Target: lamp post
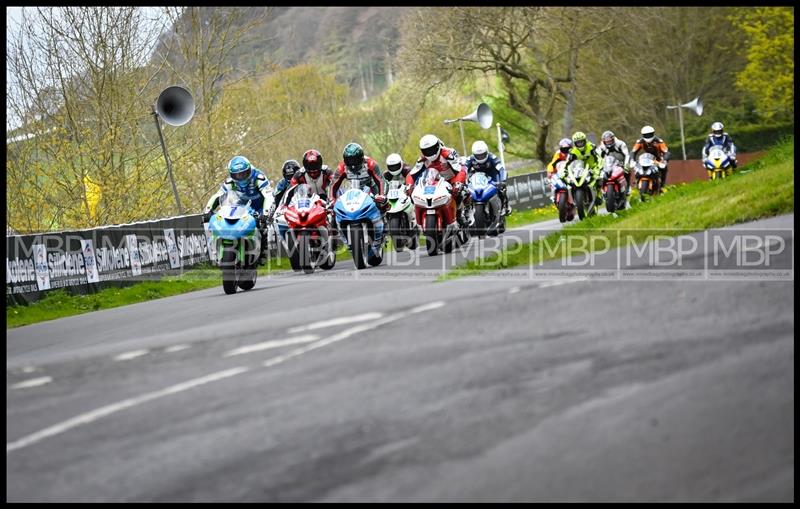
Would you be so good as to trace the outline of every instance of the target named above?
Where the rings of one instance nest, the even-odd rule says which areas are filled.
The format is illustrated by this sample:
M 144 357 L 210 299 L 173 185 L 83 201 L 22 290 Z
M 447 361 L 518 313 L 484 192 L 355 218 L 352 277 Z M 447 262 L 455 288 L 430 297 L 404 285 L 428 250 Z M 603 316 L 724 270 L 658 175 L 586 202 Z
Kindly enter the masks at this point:
M 699 116 L 701 116 L 703 111 L 703 104 L 699 96 L 692 101 L 684 104 L 672 105 L 668 105 L 666 109 L 677 109 L 679 118 L 681 137 L 681 141 L 683 157 L 683 161 L 687 159 L 685 148 L 685 140 L 682 111 L 681 108 L 685 108 L 693 110 Z

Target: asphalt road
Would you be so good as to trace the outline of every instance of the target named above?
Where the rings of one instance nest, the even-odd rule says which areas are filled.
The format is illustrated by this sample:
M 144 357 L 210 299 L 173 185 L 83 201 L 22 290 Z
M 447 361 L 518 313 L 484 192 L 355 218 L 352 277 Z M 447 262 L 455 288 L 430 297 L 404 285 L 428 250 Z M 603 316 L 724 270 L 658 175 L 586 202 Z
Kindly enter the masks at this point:
M 331 273 L 277 275 L 259 280 L 254 290 L 226 297 L 220 287 L 7 331 L 7 501 L 794 501 L 793 269 L 786 278 L 723 273 L 740 267 L 706 233 L 686 237 L 701 240 L 680 266 L 655 275 L 645 252 L 633 253 L 625 273 L 605 274 L 626 257 L 616 249 L 594 260 L 591 270 L 562 261 L 480 278 L 431 283 L 436 274 L 478 251 L 435 257 L 415 255 L 418 266 L 395 257 L 393 267 L 355 272 L 349 259 L 340 260 Z M 738 227 L 770 232 L 774 269 L 792 267 L 793 216 L 783 216 Z M 519 234 L 527 241 L 556 225 L 552 221 Z M 585 277 L 553 278 L 565 269 Z M 712 279 L 698 278 L 694 272 L 711 268 Z

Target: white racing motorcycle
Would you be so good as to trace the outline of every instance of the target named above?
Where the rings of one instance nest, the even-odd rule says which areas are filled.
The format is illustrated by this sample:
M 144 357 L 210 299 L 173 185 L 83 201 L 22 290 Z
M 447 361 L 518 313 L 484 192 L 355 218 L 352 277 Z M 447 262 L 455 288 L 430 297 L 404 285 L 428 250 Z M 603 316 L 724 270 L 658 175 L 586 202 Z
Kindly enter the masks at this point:
M 411 250 L 416 250 L 418 246 L 420 230 L 416 220 L 414 203 L 407 193 L 407 187 L 402 181 L 394 180 L 389 183 L 389 187 L 387 193 L 387 197 L 390 207 L 386 214 L 388 225 L 388 233 L 391 237 L 396 250 L 401 251 L 407 247 Z

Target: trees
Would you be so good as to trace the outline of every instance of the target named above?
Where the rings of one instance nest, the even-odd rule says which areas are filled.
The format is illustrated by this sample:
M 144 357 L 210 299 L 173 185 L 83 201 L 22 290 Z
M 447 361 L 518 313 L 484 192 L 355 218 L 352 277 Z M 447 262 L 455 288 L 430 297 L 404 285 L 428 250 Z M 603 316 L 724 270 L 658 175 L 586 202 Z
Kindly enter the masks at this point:
M 580 16 L 562 8 L 520 7 L 449 7 L 422 9 L 406 17 L 400 59 L 405 71 L 432 88 L 445 84 L 451 85 L 454 79 L 472 78 L 481 73 L 497 73 L 507 94 L 510 107 L 535 121 L 535 152 L 540 159 L 546 158 L 551 130 L 563 105 L 568 105 L 573 97 L 579 55 L 587 43 L 609 31 L 613 25 L 613 20 L 593 17 L 587 8 Z
M 794 115 L 794 14 L 793 7 L 760 7 L 758 8 L 738 8 L 731 16 L 731 20 L 737 28 L 741 29 L 748 45 L 746 53 L 747 65 L 736 77 L 736 87 L 753 97 L 759 112 L 765 119 L 788 119 Z
M 139 121 L 147 115 L 142 91 L 150 76 L 143 67 L 158 33 L 164 26 L 147 18 L 143 11 L 132 7 L 61 7 L 24 10 L 20 29 L 9 35 L 7 53 L 9 82 L 7 104 L 10 111 L 24 123 L 21 129 L 29 138 L 8 144 L 7 171 L 9 175 L 7 217 L 12 228 L 22 232 L 105 224 L 134 219 L 146 214 L 156 214 L 163 171 L 155 171 L 151 163 L 157 152 L 141 145 Z M 87 196 L 86 177 L 101 187 L 102 199 L 95 212 Z

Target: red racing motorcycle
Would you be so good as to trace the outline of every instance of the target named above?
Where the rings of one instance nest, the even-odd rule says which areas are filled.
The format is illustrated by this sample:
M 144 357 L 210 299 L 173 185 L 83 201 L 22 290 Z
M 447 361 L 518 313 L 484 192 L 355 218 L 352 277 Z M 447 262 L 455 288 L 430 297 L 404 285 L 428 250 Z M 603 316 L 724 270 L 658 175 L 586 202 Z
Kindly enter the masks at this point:
M 307 184 L 299 184 L 295 189 L 283 213 L 288 229 L 286 236 L 286 242 L 291 266 L 294 271 L 302 270 L 308 274 L 313 273 L 317 266 L 325 270 L 329 270 L 335 266 L 336 256 L 332 241 L 325 202 L 317 194 L 313 193 Z

